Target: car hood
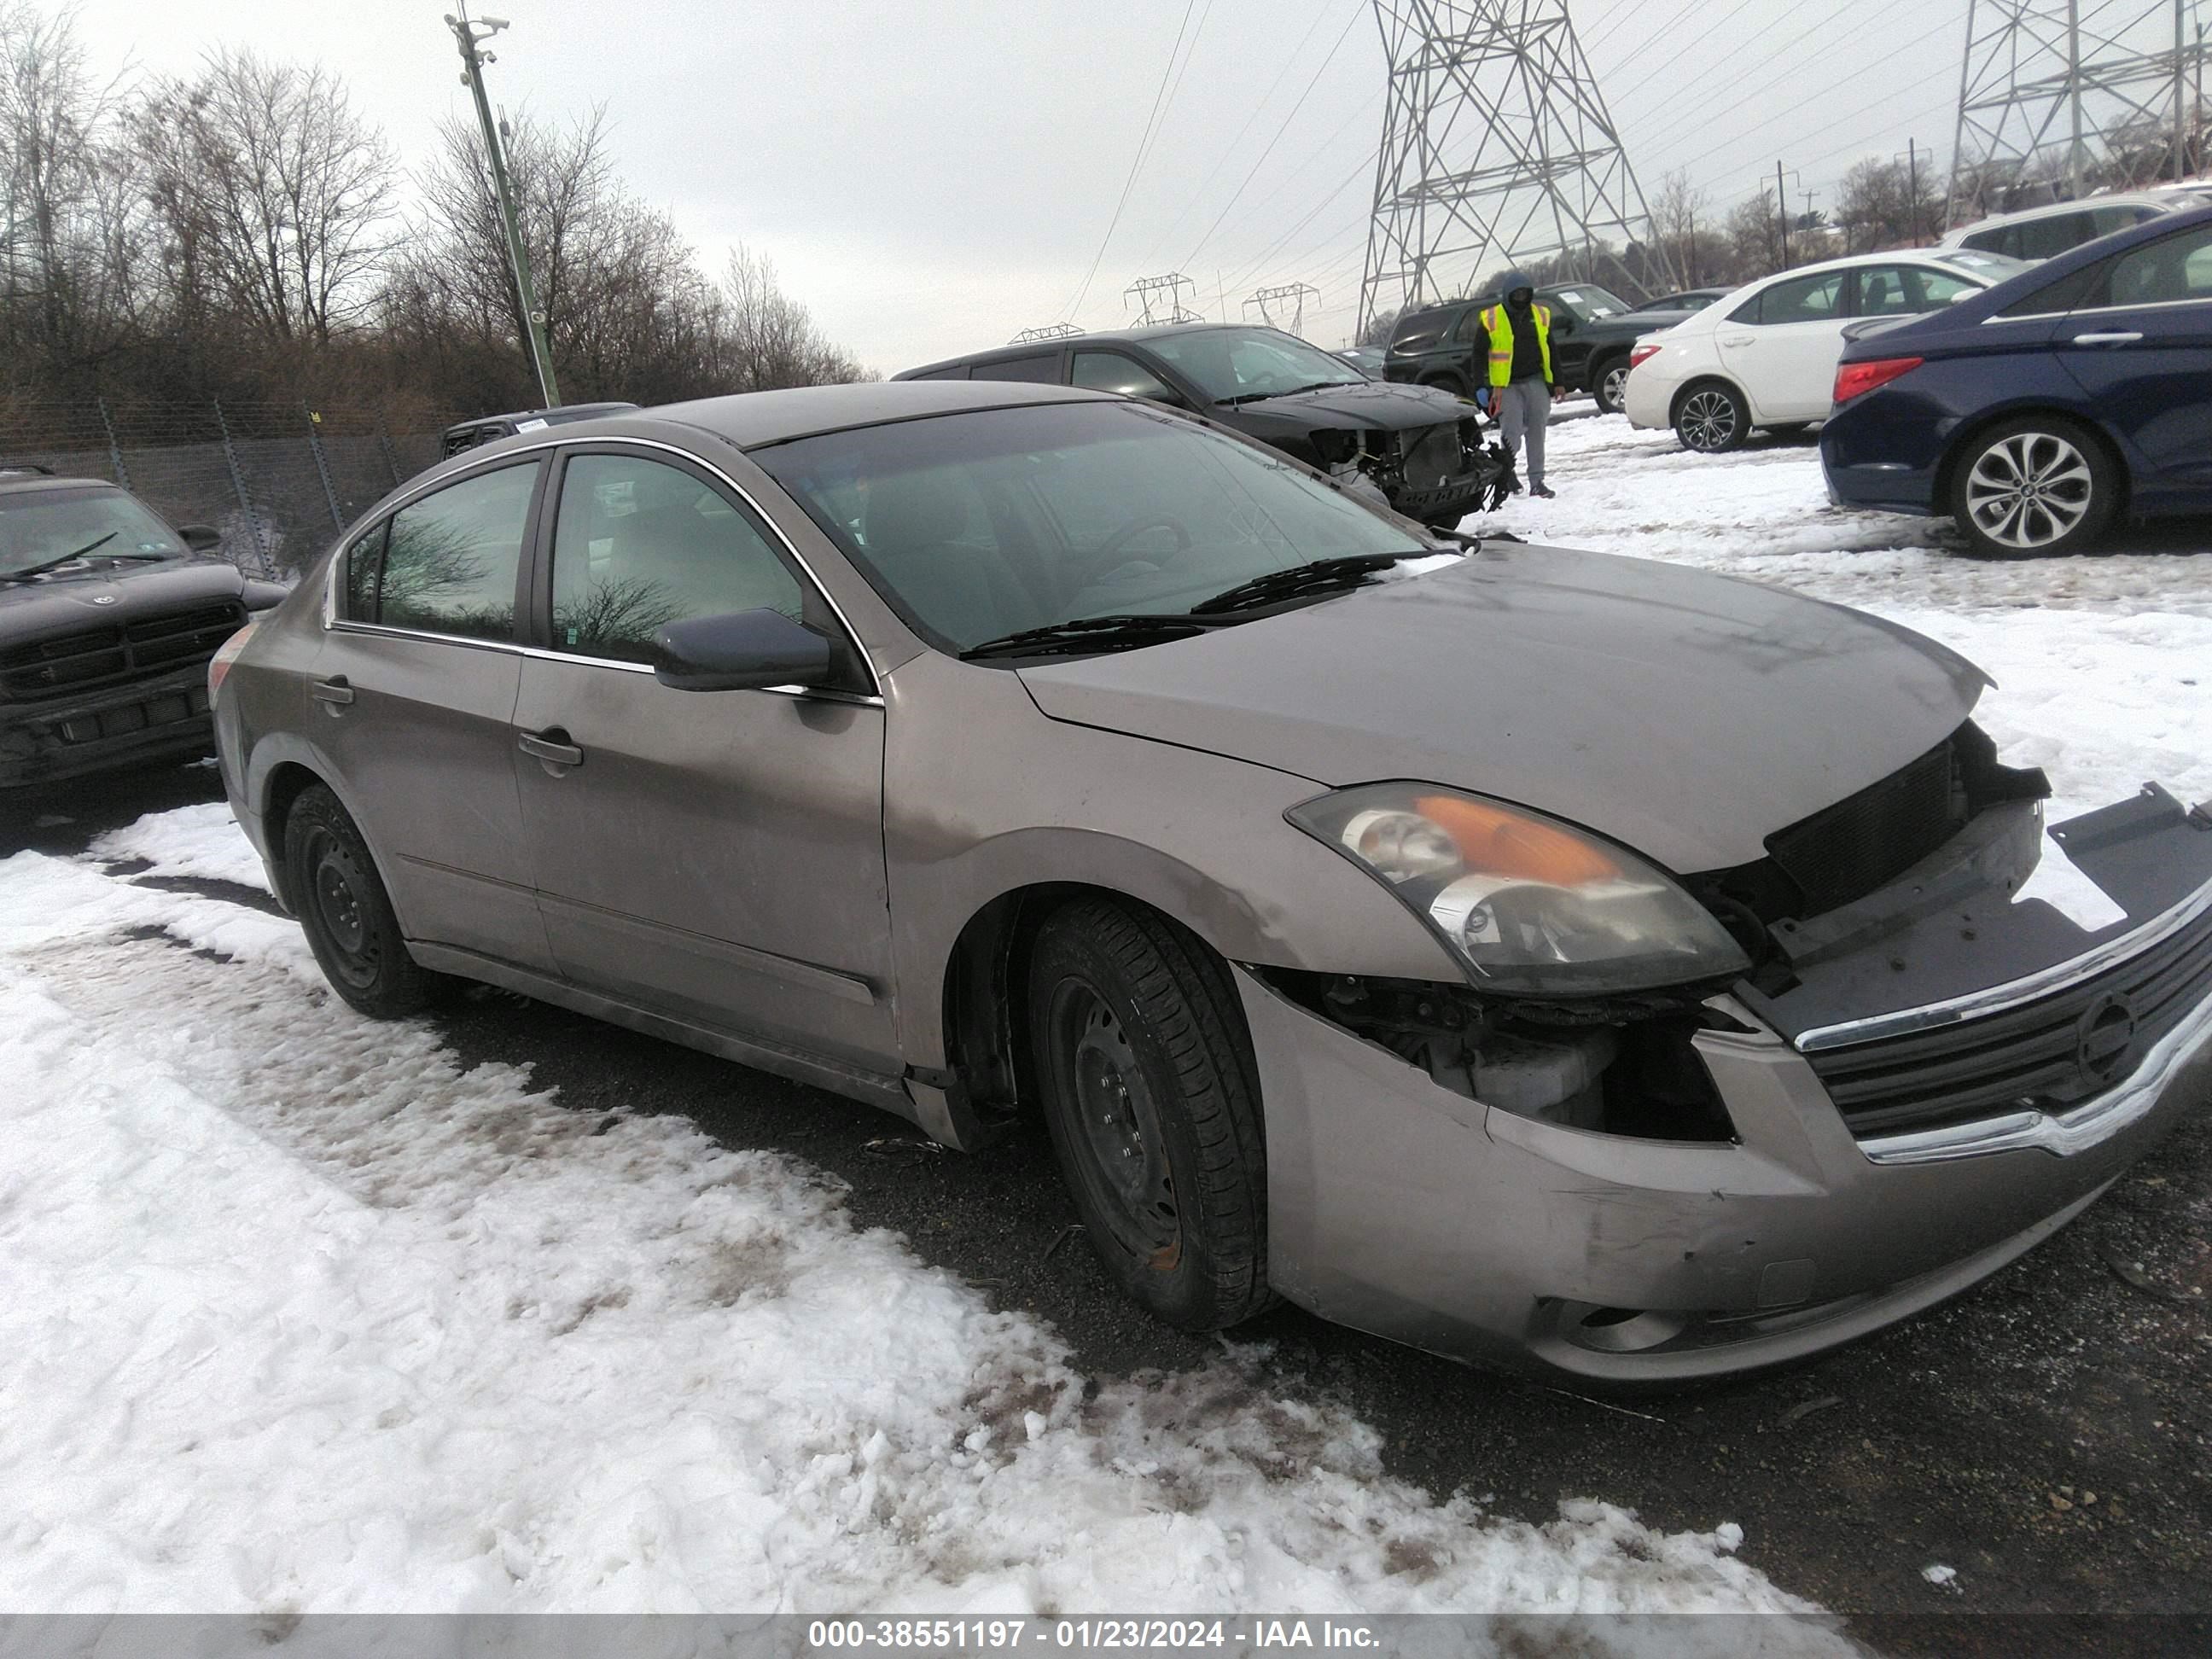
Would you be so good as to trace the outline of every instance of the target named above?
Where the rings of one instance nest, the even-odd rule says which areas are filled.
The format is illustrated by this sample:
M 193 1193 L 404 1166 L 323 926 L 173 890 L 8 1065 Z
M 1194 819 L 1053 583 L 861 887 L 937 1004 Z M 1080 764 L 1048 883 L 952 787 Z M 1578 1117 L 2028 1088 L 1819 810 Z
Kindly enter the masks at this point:
M 226 560 L 188 555 L 157 562 L 88 561 L 24 580 L 0 582 L 0 647 L 82 629 L 88 626 L 125 622 L 226 600 L 241 600 L 246 584 L 238 568 Z
M 1724 868 L 1764 858 L 1765 837 L 1881 780 L 1942 741 L 1967 716 L 1988 679 L 1975 665 L 1932 641 L 1869 615 L 1754 583 L 1644 560 L 1546 547 L 1494 544 L 1446 569 L 1389 581 L 1287 613 L 1157 647 L 1018 671 L 1047 716 L 1248 760 L 1334 787 L 1402 778 L 1457 786 L 1539 809 L 1615 838 L 1680 874 Z
M 1301 431 L 1334 425 L 1387 430 L 1414 429 L 1466 417 L 1474 412 L 1473 406 L 1447 392 L 1435 388 L 1371 380 L 1278 397 L 1216 410 L 1220 418 L 1278 419 Z

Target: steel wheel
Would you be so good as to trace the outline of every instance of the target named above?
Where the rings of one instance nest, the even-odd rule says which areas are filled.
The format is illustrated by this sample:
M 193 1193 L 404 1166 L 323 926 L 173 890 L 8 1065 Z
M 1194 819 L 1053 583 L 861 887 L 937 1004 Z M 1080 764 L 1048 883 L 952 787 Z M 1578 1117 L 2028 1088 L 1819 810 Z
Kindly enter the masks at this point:
M 1157 1101 L 1121 1024 L 1095 987 L 1071 979 L 1055 988 L 1051 1016 L 1052 1051 L 1063 1066 L 1062 1086 L 1072 1096 L 1085 1154 L 1078 1168 L 1119 1249 L 1156 1266 L 1170 1266 L 1180 1256 L 1181 1232 L 1172 1170 Z
M 445 981 L 415 963 L 371 853 L 355 823 L 329 788 L 317 784 L 301 793 L 285 820 L 283 845 L 289 901 L 297 914 L 320 967 L 340 997 L 359 1011 L 381 1018 L 407 1014 L 424 1006 Z
M 1042 923 L 1030 955 L 1026 1030 L 1041 1107 L 1078 1215 L 1107 1274 L 1152 1313 L 1186 1330 L 1220 1329 L 1262 1311 L 1273 1299 L 1267 1285 L 1265 1150 L 1252 1059 L 1235 990 L 1219 961 L 1171 922 L 1143 908 L 1103 897 L 1071 902 Z
M 1718 453 L 1734 449 L 1742 442 L 1748 430 L 1748 412 L 1736 394 L 1724 385 L 1709 384 L 1692 389 L 1678 408 L 1675 424 L 1679 441 L 1684 447 L 1700 453 Z
M 2002 547 L 2022 551 L 2039 551 L 2053 546 L 2081 526 L 2087 515 L 2094 496 L 2094 478 L 2088 461 L 2080 448 L 2066 438 L 2048 431 L 2023 431 L 2008 435 L 1985 447 L 1967 473 L 1966 489 L 1967 514 L 1973 529 Z
M 1618 412 L 1623 405 L 1630 368 L 1625 360 L 1613 365 L 1601 376 L 1595 392 L 1595 400 L 1605 413 Z
M 326 825 L 316 824 L 305 837 L 304 860 L 312 874 L 312 886 L 306 901 L 314 907 L 315 920 L 331 949 L 330 966 L 351 987 L 363 989 L 374 984 L 380 969 L 380 951 L 367 920 L 364 871 Z

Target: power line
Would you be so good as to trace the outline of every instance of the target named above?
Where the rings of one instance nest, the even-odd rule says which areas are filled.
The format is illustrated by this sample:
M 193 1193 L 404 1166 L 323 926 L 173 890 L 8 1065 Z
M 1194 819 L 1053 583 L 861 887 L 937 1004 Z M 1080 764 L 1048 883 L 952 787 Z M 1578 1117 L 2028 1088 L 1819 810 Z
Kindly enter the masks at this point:
M 1170 224 L 1139 262 L 1140 265 L 1148 264 L 1218 177 L 1229 158 L 1263 112 L 1266 106 L 1327 15 L 1325 10 L 1316 12 L 1307 30 L 1278 70 L 1273 79 L 1260 96 L 1237 133 L 1218 151 L 1212 167 L 1189 195 Z
M 1197 258 L 1285 133 L 1314 89 L 1332 63 L 1359 18 L 1364 5 L 1354 10 L 1328 54 L 1237 188 L 1184 264 L 1195 264 Z
M 1152 140 L 1155 126 L 1162 112 L 1176 64 L 1196 0 L 1188 0 L 1167 64 L 1164 66 L 1159 85 L 1127 178 L 1107 228 L 1077 295 L 1063 313 L 1070 319 L 1083 303 L 1121 217 Z

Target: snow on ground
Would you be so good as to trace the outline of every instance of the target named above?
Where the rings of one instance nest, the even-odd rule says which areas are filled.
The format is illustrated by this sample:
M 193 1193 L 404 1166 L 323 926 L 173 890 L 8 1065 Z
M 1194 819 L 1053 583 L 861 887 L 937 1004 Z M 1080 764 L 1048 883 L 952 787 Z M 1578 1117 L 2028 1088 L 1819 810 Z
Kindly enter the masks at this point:
M 149 875 L 264 880 L 223 808 L 153 814 L 70 862 L 25 853 L 0 864 L 0 1606 L 13 1610 L 1565 1610 L 1802 1607 L 1735 1557 L 1740 1528 L 1663 1536 L 1594 1501 L 1536 1528 L 1387 1479 L 1372 1430 L 1334 1409 L 1275 1397 L 1231 1360 L 1189 1376 L 1086 1383 L 1052 1332 L 918 1261 L 894 1235 L 853 1229 L 834 1181 L 779 1153 L 723 1152 L 684 1122 L 574 1114 L 513 1066 L 461 1068 L 426 1024 L 367 1023 L 328 994 L 295 925 L 222 900 L 133 884 L 95 861 L 149 860 Z M 2010 760 L 2051 769 L 2065 811 L 2102 803 L 2154 776 L 2191 800 L 2212 794 L 2212 556 L 2165 551 L 2000 566 L 1945 552 L 1936 525 L 1827 509 L 1814 453 L 1800 445 L 1699 459 L 1609 419 L 1555 428 L 1553 503 L 1517 501 L 1486 526 L 1756 576 L 1869 606 L 1966 651 L 2002 682 L 1980 715 Z M 1793 1622 L 1770 1632 L 1774 1650 L 1842 1649 L 1820 1625 Z M 1591 1627 L 1583 1651 L 1630 1639 L 1620 1626 Z
M 1507 529 L 1528 540 L 1646 556 L 1765 581 L 1869 610 L 1935 637 L 1981 665 L 1998 683 L 1976 714 L 2011 764 L 2045 766 L 2053 778 L 2053 820 L 2130 794 L 2145 781 L 2158 780 L 2186 802 L 2212 798 L 2212 553 L 2185 529 L 2115 535 L 2116 551 L 2058 559 L 1984 560 L 1964 554 L 1948 521 L 1836 509 L 1827 505 L 1816 450 L 1803 441 L 1759 441 L 1729 457 L 1698 456 L 1680 449 L 1671 433 L 1636 432 L 1615 416 L 1559 421 L 1548 432 L 1547 481 L 1559 493 L 1549 502 L 1516 496 L 1499 513 L 1464 520 L 1468 532 Z
M 217 879 L 266 890 L 269 881 L 259 858 L 238 827 L 227 804 L 213 803 L 189 806 L 149 816 L 129 826 L 104 834 L 94 841 L 90 850 L 98 858 L 121 862 L 148 861 L 149 867 L 138 872 L 158 877 L 191 877 Z
M 573 1114 L 507 1066 L 461 1071 L 427 1025 L 367 1022 L 327 994 L 294 925 L 222 901 L 144 887 L 28 852 L 0 864 L 0 1018 L 10 1085 L 0 1098 L 0 1606 L 13 1610 L 967 1610 L 1650 1611 L 1802 1607 L 1732 1557 L 1740 1530 L 1661 1536 L 1602 1504 L 1574 1504 L 1543 1528 L 1490 1517 L 1464 1497 L 1439 1502 L 1382 1475 L 1373 1431 L 1336 1412 L 1272 1397 L 1234 1366 L 1086 1389 L 1051 1332 L 917 1261 L 895 1235 L 853 1230 L 833 1182 L 777 1153 L 723 1152 L 683 1122 Z M 162 860 L 205 829 L 188 813 L 145 820 L 134 843 Z M 1808 1624 L 1776 1637 L 1785 1649 L 1826 1650 L 1827 1632 Z

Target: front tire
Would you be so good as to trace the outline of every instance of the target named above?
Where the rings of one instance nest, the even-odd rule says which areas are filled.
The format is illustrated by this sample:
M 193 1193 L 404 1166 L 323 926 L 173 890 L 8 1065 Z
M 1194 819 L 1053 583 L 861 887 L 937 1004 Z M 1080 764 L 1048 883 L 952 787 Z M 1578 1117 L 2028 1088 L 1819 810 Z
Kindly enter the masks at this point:
M 304 790 L 295 802 L 285 821 L 284 853 L 289 884 L 312 949 L 333 988 L 351 1006 L 372 1018 L 390 1018 L 417 1012 L 432 1000 L 440 979 L 412 960 L 382 879 L 359 830 L 330 788 L 319 784 Z
M 1675 410 L 1674 424 L 1680 447 L 1694 453 L 1710 454 L 1729 453 L 1742 446 L 1751 429 L 1750 410 L 1740 393 L 1723 382 L 1710 381 L 1693 386 L 1681 398 Z
M 1623 407 L 1626 386 L 1630 371 L 1629 361 L 1625 356 L 1610 360 L 1600 366 L 1594 374 L 1591 392 L 1600 412 L 1609 415 L 1620 412 Z
M 1953 471 L 1950 491 L 1953 518 L 1977 552 L 1998 557 L 2078 553 L 2102 536 L 2119 506 L 2120 471 L 2094 438 L 2075 422 L 2057 416 L 2035 416 L 2008 420 L 1970 440 Z
M 1072 902 L 1045 921 L 1032 954 L 1028 1022 L 1048 1126 L 1077 1211 L 1106 1272 L 1139 1304 L 1168 1323 L 1192 1332 L 1224 1328 L 1259 1314 L 1273 1301 L 1267 1285 L 1264 1146 L 1256 1085 L 1241 1012 L 1225 970 L 1187 935 L 1151 912 L 1109 899 Z

